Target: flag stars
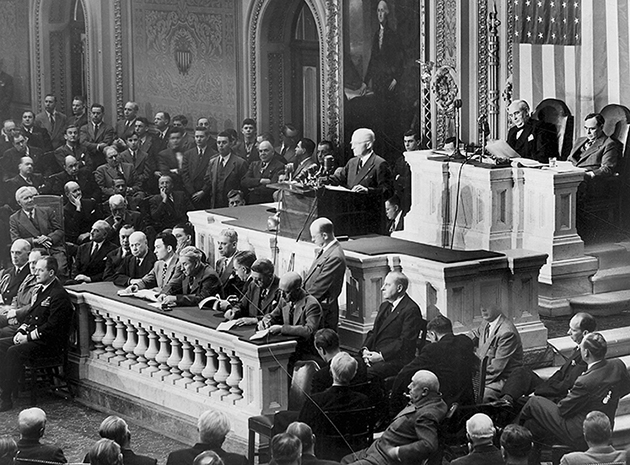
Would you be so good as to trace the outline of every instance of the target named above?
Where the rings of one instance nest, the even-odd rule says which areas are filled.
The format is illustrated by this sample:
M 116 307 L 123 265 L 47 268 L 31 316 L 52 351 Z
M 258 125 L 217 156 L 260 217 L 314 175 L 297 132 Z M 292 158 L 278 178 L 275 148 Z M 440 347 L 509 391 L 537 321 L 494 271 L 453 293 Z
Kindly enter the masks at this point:
M 527 16 L 527 19 L 526 17 L 527 22 L 531 22 L 531 16 Z
M 542 23 L 543 20 L 542 17 L 539 16 L 538 18 L 538 22 L 541 23 Z
M 577 24 L 579 23 L 579 18 L 575 18 L 574 22 Z
M 562 7 L 565 8 L 566 8 L 567 4 L 567 2 L 562 2 Z
M 542 33 L 538 33 L 538 36 L 541 40 L 543 38 L 543 34 Z
M 563 20 L 563 23 L 567 24 L 565 23 L 567 23 L 567 19 L 565 17 Z
M 539 8 L 542 7 L 542 2 L 540 1 L 539 0 L 537 4 Z
M 574 2 L 574 8 L 578 9 L 577 8 L 579 7 L 579 3 L 578 2 Z
M 552 33 L 552 37 L 555 41 L 556 37 L 556 34 L 554 33 Z
M 531 32 L 528 31 L 527 34 L 528 38 L 531 37 L 532 33 L 531 35 Z
M 525 2 L 526 6 L 530 6 L 531 2 L 532 1 L 528 0 Z
M 553 1 L 552 2 L 551 0 L 550 5 L 552 8 L 555 6 L 555 2 Z
M 553 18 L 550 19 L 552 23 L 555 23 L 555 18 L 551 17 Z

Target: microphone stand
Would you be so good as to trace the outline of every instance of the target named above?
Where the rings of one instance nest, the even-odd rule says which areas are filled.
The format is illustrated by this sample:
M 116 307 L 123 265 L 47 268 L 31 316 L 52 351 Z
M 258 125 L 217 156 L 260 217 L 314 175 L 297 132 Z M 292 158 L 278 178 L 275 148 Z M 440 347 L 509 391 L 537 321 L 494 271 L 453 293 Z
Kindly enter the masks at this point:
M 460 110 L 462 107 L 462 99 L 455 99 L 453 103 L 454 107 L 455 134 L 455 147 L 452 156 L 455 159 L 467 158 L 460 152 L 460 131 L 461 127 L 460 118 Z

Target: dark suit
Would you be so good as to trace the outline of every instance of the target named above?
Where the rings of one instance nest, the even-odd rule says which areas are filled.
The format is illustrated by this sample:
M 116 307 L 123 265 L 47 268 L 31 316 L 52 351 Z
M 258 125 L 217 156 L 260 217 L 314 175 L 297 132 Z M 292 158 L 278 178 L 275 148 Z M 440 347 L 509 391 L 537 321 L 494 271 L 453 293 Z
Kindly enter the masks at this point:
M 96 132 L 95 133 L 94 123 L 90 122 L 80 128 L 80 143 L 87 148 L 92 158 L 93 164 L 97 167 L 105 163 L 105 158 L 103 153 L 97 149 L 99 144 L 111 145 L 114 139 L 114 129 L 106 123 L 102 122 L 100 123 Z
M 106 280 L 113 281 L 115 285 L 123 287 L 128 286 L 130 279 L 138 279 L 144 277 L 152 268 L 156 260 L 155 256 L 152 251 L 148 251 L 145 257 L 141 261 L 136 257 L 131 254 L 124 257 L 112 277 L 105 278 Z
M 296 147 L 285 147 L 283 150 L 282 146 L 275 147 L 275 151 L 280 154 L 280 155 L 285 161 L 285 163 L 295 163 L 295 159 L 296 155 L 295 151 Z
M 259 160 L 252 163 L 249 167 L 242 181 L 243 188 L 247 189 L 248 203 L 253 204 L 273 202 L 273 190 L 266 187 L 260 183 L 260 179 L 270 179 L 272 183 L 278 182 L 279 176 L 284 170 L 284 165 L 276 159 L 272 159 L 263 170 L 263 162 Z
M 115 227 L 115 218 L 111 215 L 104 219 L 113 227 L 112 233 L 109 239 L 114 242 L 118 240 L 118 235 L 122 226 L 126 225 L 130 225 L 134 226 L 135 231 L 143 231 L 145 224 L 144 220 L 141 213 L 134 211 L 126 210 L 122 221 Z
M 135 193 L 141 190 L 141 179 L 137 177 L 134 167 L 131 163 L 127 163 L 121 162 L 117 168 L 112 167 L 107 164 L 99 166 L 94 172 L 95 179 L 102 192 L 108 197 L 114 194 L 114 180 L 118 178 L 123 177 L 128 188 L 132 188 Z
M 473 446 L 473 450 L 467 455 L 456 459 L 450 462 L 453 465 L 504 465 L 505 461 L 504 461 L 500 450 L 492 444 L 484 444 Z
M 171 202 L 170 198 L 165 204 L 162 199 L 161 195 L 157 194 L 149 198 L 149 202 L 151 218 L 156 231 L 162 231 L 165 229 L 174 227 L 176 224 L 187 221 L 187 212 L 194 208 L 183 191 L 175 191 L 171 194 L 173 198 Z
M 38 439 L 26 438 L 21 438 L 17 443 L 18 451 L 15 459 L 16 463 L 27 465 L 36 464 L 43 462 L 49 462 L 68 463 L 61 448 L 48 444 L 41 444 Z
M 374 90 L 375 96 L 382 100 L 395 93 L 400 85 L 404 67 L 404 49 L 397 33 L 385 25 L 383 33 L 382 47 L 379 47 L 379 31 L 376 32 L 372 41 L 371 54 L 364 80 L 365 83 L 372 81 L 372 89 Z M 397 86 L 393 92 L 388 90 L 393 78 L 398 82 Z
M 92 254 L 93 241 L 89 241 L 79 246 L 75 258 L 71 275 L 73 279 L 79 274 L 87 275 L 93 282 L 102 281 L 107 259 L 107 255 L 117 247 L 108 241 L 103 242 L 96 253 Z
M 184 149 L 182 148 L 175 151 L 169 148 L 166 148 L 157 154 L 157 169 L 164 175 L 168 175 L 172 177 L 174 182 L 178 188 L 181 184 L 181 171 L 183 167 Z M 182 164 L 181 168 L 177 157 L 177 153 L 182 153 Z M 176 174 L 170 170 L 178 170 L 177 174 Z
M 65 237 L 67 242 L 78 244 L 78 237 L 82 234 L 90 232 L 92 226 L 99 217 L 97 209 L 97 205 L 94 200 L 87 198 L 82 198 L 80 202 L 81 204 L 81 210 L 77 211 L 76 206 L 68 201 L 64 206 L 64 215 Z
M 101 193 L 99 188 L 94 179 L 92 172 L 85 168 L 83 168 L 78 171 L 76 178 L 74 179 L 65 171 L 57 173 L 49 177 L 44 193 L 61 196 L 65 194 L 65 184 L 70 181 L 74 181 L 78 183 L 84 197 L 92 198 L 98 201 L 101 197 Z
M 508 130 L 507 142 L 521 157 L 536 160 L 542 163 L 548 163 L 550 157 L 558 157 L 558 151 L 556 131 L 554 126 L 531 118 L 522 128 L 512 127 Z M 522 131 L 519 138 L 517 136 L 521 128 Z
M 131 164 L 133 166 L 136 180 L 141 188 L 145 185 L 146 181 L 153 176 L 150 165 L 149 156 L 145 151 L 139 150 L 138 149 L 133 157 L 129 148 L 120 154 L 120 162 Z
M 67 124 L 67 117 L 62 113 L 55 110 L 53 114 L 55 120 L 54 125 L 51 122 L 47 112 L 38 113 L 35 117 L 35 125 L 45 129 L 49 133 L 53 150 L 65 143 L 64 134 Z
M 471 405 L 475 403 L 472 379 L 477 363 L 472 340 L 465 335 L 455 335 L 451 333 L 445 335 L 437 342 L 425 345 L 419 354 L 408 364 L 404 366 L 394 381 L 390 398 L 390 413 L 394 415 L 403 408 L 408 401 L 404 396 L 413 375 L 419 370 L 427 370 L 433 372 L 438 378 L 444 402 L 449 406 L 456 402 L 462 405 Z
M 316 258 L 310 268 L 305 277 L 303 286 L 307 292 L 317 299 L 322 306 L 323 316 L 323 327 L 337 330 L 339 315 L 339 311 L 338 298 L 340 294 L 345 280 L 346 262 L 345 256 L 341 246 L 336 240 L 333 244 Z
M 264 315 L 270 313 L 276 306 L 280 299 L 280 292 L 278 288 L 279 282 L 279 278 L 274 275 L 272 282 L 266 291 L 265 299 L 261 299 L 262 289 L 256 285 L 252 280 L 248 282 L 245 293 L 241 299 L 238 305 L 235 309 L 235 318 L 248 317 L 255 317 L 260 319 Z
M 20 208 L 15 199 L 15 194 L 19 188 L 26 186 L 31 186 L 36 188 L 40 194 L 45 192 L 45 184 L 43 176 L 39 174 L 31 174 L 30 183 L 24 178 L 20 174 L 7 180 L 5 184 L 5 190 L 6 202 L 15 210 Z
M 3 178 L 6 180 L 19 174 L 19 166 L 21 158 L 26 157 L 32 158 L 34 167 L 34 172 L 45 176 L 55 172 L 53 165 L 52 169 L 47 162 L 41 149 L 32 147 L 29 147 L 26 152 L 20 152 L 14 147 L 5 151 L 1 159 L 4 172 Z
M 614 426 L 614 418 L 619 399 L 630 392 L 630 378 L 625 365 L 620 359 L 598 361 L 578 377 L 566 396 L 557 405 L 550 400 L 539 396 L 531 397 L 525 405 L 521 413 L 521 422 L 532 432 L 534 439 L 548 444 L 556 438 L 564 444 L 576 446 L 583 446 L 582 426 L 584 419 L 589 412 L 596 410 L 606 414 Z
M 28 145 L 31 147 L 36 147 L 40 149 L 44 152 L 48 152 L 53 150 L 51 141 L 50 136 L 48 132 L 45 128 L 34 125 L 29 128 L 27 128 L 22 125 L 22 129 L 26 134 L 28 138 Z
M 223 208 L 228 206 L 227 192 L 236 189 L 241 190 L 241 181 L 248 169 L 247 162 L 232 152 L 224 168 L 222 165 L 220 156 L 215 157 L 209 161 L 204 181 L 204 189 L 205 195 L 210 203 L 210 208 Z
M 197 146 L 185 152 L 181 176 L 186 192 L 191 196 L 195 193 L 203 190 L 204 186 L 204 180 L 210 159 L 217 154 L 209 145 L 202 149 L 201 157 Z M 204 205 L 209 204 L 208 199 L 204 198 L 197 204 Z
M 228 258 L 224 257 L 220 257 L 215 263 L 215 269 L 219 277 L 222 287 L 222 297 L 226 298 L 231 295 L 242 296 L 245 289 L 245 284 L 234 271 L 234 255 Z
M 80 128 L 88 123 L 88 118 L 87 111 L 84 111 L 82 115 L 79 116 L 73 115 L 67 117 L 67 124 L 68 126 L 72 125 L 75 126 L 80 129 Z
M 514 369 L 523 365 L 523 351 L 520 336 L 513 323 L 501 314 L 497 325 L 491 333 L 486 336 L 486 329 L 490 324 L 484 319 L 479 328 L 473 331 L 474 342 L 478 347 L 477 355 L 481 361 L 488 356 L 486 372 L 484 400 L 497 398 L 506 380 Z
M 403 366 L 411 361 L 414 355 L 419 332 L 425 323 L 420 308 L 406 293 L 395 308 L 391 311 L 391 303 L 386 301 L 381 304 L 372 329 L 368 333 L 363 346 L 371 351 L 380 352 L 385 361 L 376 363 L 368 368 L 369 372 L 383 378 L 397 375 Z
M 332 374 L 330 370 L 330 360 L 314 373 L 311 383 L 311 393 L 314 394 L 325 390 L 332 386 L 333 382 Z M 368 394 L 370 398 L 374 398 L 373 393 L 365 393 L 362 386 L 368 386 L 369 390 L 375 386 L 364 384 L 368 382 L 367 366 L 361 357 L 357 358 L 358 365 L 357 372 L 351 381 L 350 386 L 355 388 L 356 391 Z M 361 385 L 358 388 L 357 385 Z
M 34 339 L 19 345 L 14 345 L 12 337 L 0 339 L 0 385 L 3 400 L 10 401 L 11 394 L 16 387 L 23 362 L 27 358 L 44 354 L 51 356 L 61 351 L 68 343 L 68 335 L 72 319 L 73 307 L 69 295 L 58 280 L 54 279 L 45 289 L 39 291 L 36 298 L 25 317 L 24 322 L 17 331 L 24 334 L 35 335 Z
M 604 177 L 613 175 L 616 172 L 617 164 L 621 154 L 621 143 L 604 135 L 594 141 L 594 142 L 588 149 L 584 150 L 584 147 L 587 141 L 586 137 L 579 138 L 573 145 L 569 158 L 572 164 L 578 167 L 583 168 L 594 173 L 595 177 Z
M 168 456 L 166 464 L 169 465 L 192 465 L 196 456 L 205 451 L 211 450 L 217 453 L 225 465 L 247 465 L 248 463 L 247 459 L 245 456 L 238 454 L 226 452 L 218 445 L 207 444 L 203 443 L 197 443 L 192 448 L 182 449 L 172 452 Z
M 122 119 L 117 121 L 115 127 L 115 131 L 116 137 L 121 138 L 124 142 L 127 137 L 135 131 L 135 122 L 137 118 L 135 118 L 127 124 L 127 119 Z
M 254 142 L 248 151 L 246 145 L 244 141 L 240 141 L 235 145 L 233 146 L 232 151 L 239 156 L 244 159 L 250 164 L 260 159 L 256 142 Z
M 21 284 L 30 273 L 28 262 L 18 272 L 14 266 L 0 271 L 0 291 L 2 298 L 2 303 L 5 305 L 10 305 L 16 295 Z
M 351 158 L 338 175 L 332 177 L 333 182 L 344 186 L 350 189 L 357 185 L 361 185 L 367 188 L 370 193 L 377 193 L 382 194 L 384 199 L 389 198 L 393 192 L 392 178 L 390 169 L 386 161 L 374 153 L 372 153 L 360 170 L 357 172 L 360 160 L 360 156 Z
M 399 447 L 399 462 L 405 465 L 420 464 L 437 450 L 438 444 L 438 425 L 446 415 L 447 407 L 439 394 L 431 392 L 415 405 L 409 405 L 398 414 L 382 435 L 368 448 L 358 452 L 353 456 L 345 456 L 341 463 L 353 463 L 363 465 L 390 465 L 394 462 L 389 458 L 387 451 L 394 447 Z
M 161 291 L 172 279 L 176 279 L 181 272 L 177 255 L 173 256 L 164 273 L 164 266 L 166 262 L 163 260 L 157 260 L 149 273 L 147 273 L 137 285 L 139 289 L 150 289 L 157 288 Z
M 325 460 L 318 459 L 315 455 L 303 453 L 301 457 L 301 465 L 338 465 L 338 462 L 335 461 Z
M 221 294 L 222 290 L 219 278 L 213 268 L 209 265 L 202 263 L 198 269 L 194 276 L 186 276 L 183 272 L 165 286 L 162 291 L 166 295 L 175 295 L 177 306 L 192 306 L 196 305 L 204 299 L 210 296 Z
M 53 154 L 57 165 L 55 168 L 54 172 L 64 171 L 65 167 L 65 158 L 68 156 L 72 156 L 79 162 L 80 168 L 85 168 L 91 172 L 96 168 L 86 147 L 80 144 L 75 147 L 69 147 L 66 143 L 55 150 Z
M 127 252 L 123 257 L 123 252 L 122 247 L 118 247 L 113 250 L 107 254 L 105 268 L 103 275 L 103 281 L 112 281 L 116 271 L 126 256 L 130 255 L 130 252 Z

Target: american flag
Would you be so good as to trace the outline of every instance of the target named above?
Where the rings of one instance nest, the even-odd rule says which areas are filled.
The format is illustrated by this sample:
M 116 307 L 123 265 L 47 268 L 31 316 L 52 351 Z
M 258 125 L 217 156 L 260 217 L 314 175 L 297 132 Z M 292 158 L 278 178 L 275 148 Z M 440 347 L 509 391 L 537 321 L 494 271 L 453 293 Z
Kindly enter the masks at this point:
M 514 97 L 528 101 L 532 109 L 545 98 L 555 98 L 565 101 L 575 118 L 575 136 L 579 135 L 583 117 L 592 112 L 601 110 L 608 103 L 620 103 L 630 107 L 630 0 L 509 0 L 513 2 L 514 22 Z

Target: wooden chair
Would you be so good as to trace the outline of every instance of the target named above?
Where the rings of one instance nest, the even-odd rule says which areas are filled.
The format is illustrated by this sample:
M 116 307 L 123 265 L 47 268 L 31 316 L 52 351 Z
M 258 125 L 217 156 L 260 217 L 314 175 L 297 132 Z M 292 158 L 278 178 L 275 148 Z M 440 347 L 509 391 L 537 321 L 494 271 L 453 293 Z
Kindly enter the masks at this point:
M 54 212 L 56 217 L 62 226 L 62 228 L 64 223 L 63 208 L 63 197 L 54 195 L 38 195 L 34 197 L 35 205 L 41 207 L 48 207 L 52 208 Z
M 552 124 L 556 127 L 556 131 L 558 140 L 558 157 L 562 160 L 566 160 L 570 153 L 572 146 L 572 141 L 574 125 L 574 118 L 566 104 L 563 101 L 555 99 L 545 99 L 538 104 L 534 113 L 534 118 L 544 122 Z

